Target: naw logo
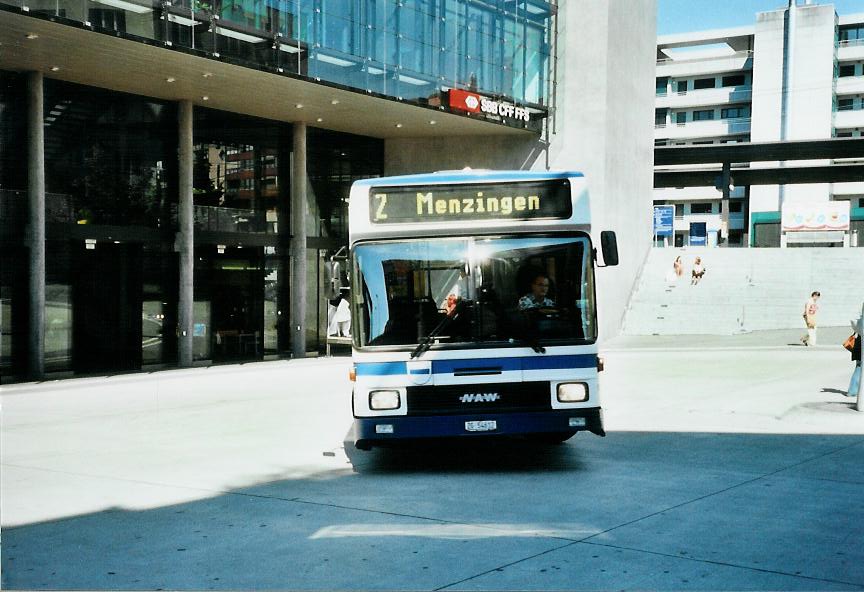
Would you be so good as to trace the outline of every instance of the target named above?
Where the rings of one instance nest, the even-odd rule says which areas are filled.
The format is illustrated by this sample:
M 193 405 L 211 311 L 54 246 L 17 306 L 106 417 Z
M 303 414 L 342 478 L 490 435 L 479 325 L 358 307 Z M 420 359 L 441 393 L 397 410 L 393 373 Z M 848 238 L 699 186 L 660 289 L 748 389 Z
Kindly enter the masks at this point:
M 500 400 L 500 396 L 496 391 L 491 393 L 466 393 L 459 397 L 459 401 L 462 403 L 469 403 L 492 402 Z

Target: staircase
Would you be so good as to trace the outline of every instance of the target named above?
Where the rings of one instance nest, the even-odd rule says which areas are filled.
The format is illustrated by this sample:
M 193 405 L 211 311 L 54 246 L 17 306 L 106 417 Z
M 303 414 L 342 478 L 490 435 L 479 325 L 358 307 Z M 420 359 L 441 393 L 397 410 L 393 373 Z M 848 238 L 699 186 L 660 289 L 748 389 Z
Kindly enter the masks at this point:
M 802 316 L 804 304 L 812 291 L 817 290 L 822 293 L 818 322 L 820 326 L 848 326 L 850 320 L 859 318 L 864 300 L 864 248 L 845 248 L 728 249 L 687 247 L 683 248 L 652 249 L 625 317 L 622 333 L 626 335 L 733 334 L 760 330 L 804 328 Z M 690 270 L 695 256 L 701 256 L 706 272 L 701 282 L 693 287 L 690 282 Z M 684 275 L 675 281 L 668 281 L 667 274 L 679 254 L 684 264 Z

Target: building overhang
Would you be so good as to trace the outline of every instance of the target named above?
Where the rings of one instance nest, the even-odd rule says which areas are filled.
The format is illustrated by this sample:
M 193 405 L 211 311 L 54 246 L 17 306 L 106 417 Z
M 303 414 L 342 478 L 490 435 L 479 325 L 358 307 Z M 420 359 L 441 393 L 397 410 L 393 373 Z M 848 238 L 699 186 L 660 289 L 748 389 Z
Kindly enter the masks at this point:
M 761 168 L 745 168 L 733 167 L 730 172 L 736 186 L 769 185 L 856 182 L 864 178 L 864 164 L 835 164 L 824 166 L 796 166 Z M 654 171 L 654 188 L 675 187 L 696 187 L 713 186 L 721 172 L 719 168 L 711 169 L 692 169 L 677 171 Z
M 314 127 L 384 139 L 413 137 L 494 136 L 514 136 L 537 135 L 536 127 L 504 125 L 479 114 L 457 114 L 442 106 L 427 106 L 282 73 L 266 71 L 194 54 L 178 49 L 94 31 L 84 25 L 74 26 L 47 18 L 30 16 L 8 6 L 0 6 L 3 25 L 0 29 L 0 69 L 10 71 L 40 71 L 48 78 L 170 101 L 188 100 L 199 106 L 284 122 L 303 122 Z
M 857 13 L 839 16 L 838 19 L 839 23 L 838 24 L 842 26 L 847 25 L 859 24 L 864 23 L 864 12 Z
M 755 27 L 751 25 L 740 27 L 691 32 L 665 35 L 658 37 L 657 42 L 658 47 L 667 48 L 672 48 L 689 47 L 708 44 L 723 43 L 734 43 L 734 39 L 747 38 L 754 35 L 755 31 Z
M 828 159 L 864 158 L 864 138 L 832 138 L 830 139 L 766 142 L 747 142 L 692 146 L 676 146 L 656 147 L 654 151 L 654 167 L 664 166 L 730 162 L 734 163 Z

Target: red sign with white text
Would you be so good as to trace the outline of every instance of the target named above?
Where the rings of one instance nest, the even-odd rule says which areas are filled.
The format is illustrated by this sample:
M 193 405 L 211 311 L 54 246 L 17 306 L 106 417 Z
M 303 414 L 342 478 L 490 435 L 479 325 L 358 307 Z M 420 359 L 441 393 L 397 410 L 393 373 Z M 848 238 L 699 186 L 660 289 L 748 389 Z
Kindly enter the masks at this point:
M 449 89 L 449 105 L 451 108 L 476 113 L 481 112 L 481 96 L 475 93 L 457 89 Z

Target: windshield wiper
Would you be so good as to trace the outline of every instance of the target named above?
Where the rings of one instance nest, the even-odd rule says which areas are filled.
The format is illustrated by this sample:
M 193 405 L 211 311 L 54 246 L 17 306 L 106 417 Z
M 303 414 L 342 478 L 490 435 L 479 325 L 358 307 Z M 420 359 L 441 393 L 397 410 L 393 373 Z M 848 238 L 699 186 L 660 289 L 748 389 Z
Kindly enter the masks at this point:
M 421 339 L 418 345 L 413 351 L 410 358 L 413 359 L 421 355 L 430 348 L 435 338 L 460 315 L 464 307 L 464 301 L 460 300 L 457 303 L 452 313 L 448 315 L 443 319 L 426 335 Z
M 546 349 L 540 344 L 538 339 L 531 337 L 525 337 L 521 337 L 515 338 L 516 341 L 520 341 L 525 343 L 530 346 L 535 353 L 546 354 Z

